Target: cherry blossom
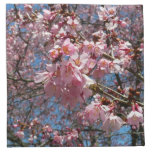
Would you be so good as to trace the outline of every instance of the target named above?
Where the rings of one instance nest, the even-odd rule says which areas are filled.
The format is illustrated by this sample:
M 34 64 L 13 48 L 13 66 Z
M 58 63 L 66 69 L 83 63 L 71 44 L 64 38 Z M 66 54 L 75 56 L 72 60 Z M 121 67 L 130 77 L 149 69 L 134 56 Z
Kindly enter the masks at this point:
M 62 47 L 62 52 L 66 55 L 72 55 L 77 49 L 70 41 L 70 39 L 66 39 L 63 44 Z
M 54 132 L 54 142 L 58 144 L 62 145 L 64 140 L 64 136 L 60 136 L 59 137 L 58 132 Z
M 125 124 L 125 123 L 120 117 L 116 116 L 112 113 L 109 115 L 107 115 L 105 121 L 104 120 L 102 128 L 105 132 L 106 131 L 107 134 L 113 131 L 119 130 L 121 127 L 121 126 Z
M 24 131 L 20 130 L 16 132 L 16 136 L 19 138 L 24 138 Z
M 137 111 L 132 111 L 128 114 L 127 118 L 128 122 L 128 124 L 137 126 L 138 129 L 139 127 L 139 123 L 143 123 L 144 119 L 143 121 L 143 114 Z

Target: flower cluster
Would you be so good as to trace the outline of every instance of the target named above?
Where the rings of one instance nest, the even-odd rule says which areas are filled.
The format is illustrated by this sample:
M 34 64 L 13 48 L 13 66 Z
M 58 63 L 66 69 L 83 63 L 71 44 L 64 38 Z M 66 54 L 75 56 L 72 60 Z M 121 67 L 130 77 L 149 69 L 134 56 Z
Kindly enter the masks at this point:
M 144 120 L 143 107 L 143 47 L 143 21 L 142 6 L 124 6 L 84 5 L 52 4 L 44 5 L 26 4 L 22 5 L 18 4 L 7 11 L 7 30 L 6 34 L 7 50 L 7 66 L 8 90 L 8 130 L 18 138 L 16 141 L 27 141 L 29 145 L 36 146 L 81 146 L 85 143 L 91 146 L 100 145 L 101 138 L 100 133 L 104 136 L 118 130 L 125 125 L 131 126 L 136 131 L 142 130 Z M 19 6 L 23 6 L 21 10 Z M 65 129 L 68 125 L 69 129 Z

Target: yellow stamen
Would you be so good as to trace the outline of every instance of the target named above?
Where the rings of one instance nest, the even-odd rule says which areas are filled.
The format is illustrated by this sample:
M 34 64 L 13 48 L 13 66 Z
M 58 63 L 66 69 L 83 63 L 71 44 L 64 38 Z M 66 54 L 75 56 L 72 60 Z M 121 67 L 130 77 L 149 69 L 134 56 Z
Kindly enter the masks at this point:
M 80 64 L 80 59 L 76 59 L 75 62 L 75 63 L 78 67 Z
M 69 54 L 69 51 L 67 46 L 65 46 L 64 45 L 63 50 L 65 54 Z
M 88 49 L 92 49 L 93 46 L 90 44 L 88 45 Z

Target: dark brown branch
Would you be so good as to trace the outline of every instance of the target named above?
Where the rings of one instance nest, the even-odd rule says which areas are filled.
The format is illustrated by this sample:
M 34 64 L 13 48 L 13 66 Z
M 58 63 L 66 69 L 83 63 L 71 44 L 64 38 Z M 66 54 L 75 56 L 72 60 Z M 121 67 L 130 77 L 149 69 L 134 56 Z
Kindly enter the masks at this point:
M 116 78 L 119 86 L 120 86 L 121 89 L 124 89 L 122 87 L 122 83 L 118 73 L 115 73 Z

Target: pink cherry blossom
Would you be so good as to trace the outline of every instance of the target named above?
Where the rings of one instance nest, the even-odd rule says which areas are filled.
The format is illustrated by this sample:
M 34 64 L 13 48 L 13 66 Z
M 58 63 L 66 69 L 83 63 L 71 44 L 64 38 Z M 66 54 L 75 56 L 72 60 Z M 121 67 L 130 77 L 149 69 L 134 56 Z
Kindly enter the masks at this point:
M 57 87 L 54 81 L 54 83 L 51 81 L 50 81 L 44 85 L 44 89 L 46 93 L 49 97 L 56 96 L 58 99 L 60 96 L 61 89 L 58 85 Z
M 108 106 L 104 105 L 103 104 L 100 108 L 100 119 L 103 121 L 105 121 L 106 117 L 107 114 L 108 116 L 110 109 Z
M 50 19 L 49 18 L 51 14 L 52 13 L 48 10 L 44 9 L 43 12 L 44 12 L 44 16 L 46 19 Z
M 113 22 L 109 22 L 111 23 L 106 23 L 106 26 L 107 30 L 115 30 L 113 29 L 117 28 L 118 24 Z
M 57 35 L 55 36 L 59 37 L 62 37 L 66 36 L 66 31 L 61 27 Z
M 97 119 L 101 119 L 103 122 L 105 119 L 106 114 L 108 114 L 108 112 L 110 109 L 108 106 L 102 105 L 102 107 L 100 102 L 98 102 L 92 101 L 94 102 L 90 102 L 92 103 L 88 105 L 85 110 L 86 118 L 90 121 L 88 122 L 92 123 L 96 122 Z
M 83 48 L 84 52 L 91 53 L 92 52 L 93 54 L 94 48 L 94 42 L 92 42 L 94 41 L 90 42 L 86 40 L 85 40 L 83 44 Z
M 92 102 L 92 103 L 87 106 L 85 110 L 86 116 L 90 123 L 94 123 L 99 117 L 99 103 Z
M 98 68 L 96 68 L 93 72 L 93 76 L 95 79 L 99 79 L 103 78 L 106 73 L 105 70 L 106 69 L 102 69 L 102 70 Z
M 105 6 L 107 7 L 99 7 L 98 15 L 100 20 L 106 20 L 115 16 L 116 12 L 116 8 L 115 7 L 111 7 Z
M 104 72 L 108 72 L 109 68 L 110 61 L 109 61 L 105 59 L 101 59 L 100 61 L 99 59 L 98 66 L 100 69 L 106 71 Z
M 122 65 L 122 61 L 118 59 L 115 59 L 114 61 L 109 64 L 109 66 L 111 73 L 121 73 L 125 70 L 120 66 Z
M 120 24 L 124 29 L 127 25 L 125 21 L 121 21 Z
M 127 118 L 128 122 L 128 124 L 136 126 L 139 128 L 139 123 L 143 123 L 144 119 L 143 121 L 143 114 L 137 111 L 132 111 L 128 114 Z
M 49 51 L 51 58 L 55 59 L 56 58 L 59 56 L 61 48 L 60 48 L 57 44 L 54 48 Z
M 44 19 L 49 20 L 53 20 L 55 18 L 56 14 L 56 12 L 52 12 L 46 9 L 43 10 L 44 15 Z
M 89 70 L 95 67 L 95 66 L 97 62 L 95 59 L 88 59 L 87 66 Z
M 73 29 L 80 30 L 81 27 L 79 21 L 75 18 L 76 19 L 68 18 L 67 24 L 69 24 L 72 28 Z
M 51 29 L 51 31 L 53 34 L 57 34 L 59 30 L 59 26 L 56 24 L 54 24 Z
M 58 144 L 62 145 L 64 140 L 64 136 L 62 136 L 58 135 L 58 132 L 54 132 L 54 136 L 53 141 Z
M 79 56 L 77 52 L 73 54 L 70 59 L 73 61 L 71 62 L 74 62 L 76 66 L 77 66 L 79 70 L 83 69 L 86 64 L 88 60 L 89 56 L 87 53 L 83 53 L 80 55 Z
M 78 138 L 78 134 L 77 130 L 74 129 L 66 135 L 64 139 L 66 142 L 71 143 L 73 139 L 77 139 Z
M 62 46 L 62 52 L 66 55 L 72 55 L 76 50 L 77 52 L 77 48 L 71 43 L 69 38 L 67 38 L 64 42 Z
M 52 128 L 48 125 L 46 125 L 42 128 L 44 132 L 48 132 L 51 133 L 52 132 Z
M 101 98 L 102 97 L 98 94 L 97 94 L 93 96 L 95 101 L 96 102 L 100 102 Z
M 107 115 L 105 121 L 104 120 L 102 128 L 105 132 L 106 131 L 107 134 L 111 132 L 119 130 L 124 123 L 125 125 L 125 123 L 121 118 L 117 116 L 112 113 L 109 115 Z
M 24 131 L 20 130 L 16 132 L 16 136 L 19 138 L 24 138 Z
M 24 9 L 28 11 L 31 11 L 32 10 L 32 6 L 28 4 L 24 4 Z

